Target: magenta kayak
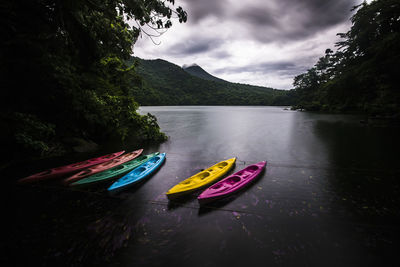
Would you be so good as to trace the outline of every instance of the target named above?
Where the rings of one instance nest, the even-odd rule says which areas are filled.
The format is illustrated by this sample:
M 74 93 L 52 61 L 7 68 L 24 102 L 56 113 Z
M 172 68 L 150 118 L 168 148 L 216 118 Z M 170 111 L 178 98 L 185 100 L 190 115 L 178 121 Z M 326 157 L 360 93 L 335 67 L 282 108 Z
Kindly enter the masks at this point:
M 23 184 L 27 184 L 60 177 L 72 174 L 79 171 L 92 166 L 106 162 L 115 158 L 123 154 L 126 151 L 122 151 L 114 153 L 108 154 L 103 156 L 90 159 L 81 162 L 70 164 L 65 166 L 54 168 L 38 173 L 26 177 L 19 180 L 18 183 Z
M 232 194 L 245 187 L 257 178 L 258 175 L 262 172 L 266 165 L 266 160 L 255 164 L 250 165 L 243 169 L 223 179 L 211 186 L 201 193 L 198 197 L 198 201 L 201 203 L 206 203 L 218 199 L 225 197 Z

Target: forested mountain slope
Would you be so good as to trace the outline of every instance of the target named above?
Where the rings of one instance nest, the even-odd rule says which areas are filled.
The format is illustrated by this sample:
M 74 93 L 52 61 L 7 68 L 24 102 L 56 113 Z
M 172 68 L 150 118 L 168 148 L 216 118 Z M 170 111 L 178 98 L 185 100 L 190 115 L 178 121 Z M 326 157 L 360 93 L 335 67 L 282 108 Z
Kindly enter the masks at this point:
M 145 60 L 138 58 L 133 58 L 129 61 L 132 65 L 135 62 L 137 72 L 143 79 L 142 87 L 135 87 L 133 94 L 138 102 L 142 105 L 288 105 L 292 104 L 290 96 L 287 91 L 270 88 L 228 82 L 221 79 L 216 81 L 203 79 L 190 74 L 181 67 L 167 61 L 159 59 L 155 60 Z
M 185 71 L 194 76 L 201 78 L 205 80 L 215 81 L 226 82 L 225 80 L 219 78 L 212 75 L 207 72 L 197 64 L 191 64 L 193 65 L 185 66 L 185 65 L 182 67 Z

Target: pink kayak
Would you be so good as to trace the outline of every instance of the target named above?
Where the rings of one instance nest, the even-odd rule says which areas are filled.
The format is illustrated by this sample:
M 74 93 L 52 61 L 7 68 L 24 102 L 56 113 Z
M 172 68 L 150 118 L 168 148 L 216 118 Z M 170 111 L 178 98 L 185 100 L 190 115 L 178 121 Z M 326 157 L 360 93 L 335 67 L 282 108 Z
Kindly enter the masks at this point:
M 104 163 L 117 157 L 124 153 L 126 151 L 122 151 L 113 153 L 99 157 L 90 159 L 80 162 L 60 167 L 54 168 L 38 173 L 26 177 L 19 180 L 18 183 L 22 184 L 26 184 L 31 183 L 57 178 L 71 174 L 92 166 L 98 164 Z
M 140 149 L 135 151 L 125 154 L 107 162 L 97 165 L 87 169 L 83 170 L 78 173 L 74 174 L 74 175 L 63 180 L 63 183 L 66 185 L 79 180 L 86 177 L 103 171 L 124 163 L 128 161 L 132 160 L 137 157 L 142 153 L 143 149 Z
M 238 191 L 246 186 L 256 179 L 258 175 L 262 172 L 266 165 L 266 160 L 255 164 L 250 165 L 243 169 L 221 180 L 205 190 L 198 197 L 198 201 L 202 204 L 218 199 L 225 197 L 234 193 Z

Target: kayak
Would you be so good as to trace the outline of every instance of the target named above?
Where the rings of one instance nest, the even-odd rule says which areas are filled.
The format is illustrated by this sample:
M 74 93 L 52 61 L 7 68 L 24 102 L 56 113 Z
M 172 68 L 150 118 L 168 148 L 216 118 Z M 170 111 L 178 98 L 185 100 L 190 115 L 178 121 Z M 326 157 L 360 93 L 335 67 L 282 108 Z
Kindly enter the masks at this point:
M 205 203 L 228 196 L 236 192 L 245 187 L 255 180 L 264 169 L 266 165 L 266 160 L 255 164 L 250 165 L 243 169 L 221 180 L 208 188 L 204 191 L 198 196 L 198 200 L 201 204 Z
M 185 194 L 190 193 L 201 188 L 206 186 L 216 181 L 228 172 L 234 165 L 236 158 L 230 158 L 232 159 L 225 160 L 218 163 L 209 168 L 194 175 L 177 184 L 166 192 L 167 197 L 170 198 L 178 197 Z
M 63 180 L 63 184 L 67 185 L 89 176 L 109 169 L 124 163 L 133 159 L 137 157 L 142 153 L 143 149 L 139 149 L 139 150 L 124 154 L 109 161 L 89 168 L 81 171 Z
M 50 179 L 58 178 L 63 176 L 70 175 L 75 172 L 77 172 L 89 167 L 109 161 L 123 154 L 126 151 L 122 151 L 114 153 L 108 154 L 103 156 L 90 159 L 81 162 L 70 164 L 65 166 L 54 168 L 41 172 L 40 172 L 18 180 L 18 183 L 23 184 L 32 183 Z
M 135 184 L 141 181 L 156 171 L 162 164 L 165 161 L 166 153 L 163 153 L 153 157 L 149 160 L 116 181 L 108 188 L 108 191 L 114 191 L 122 189 Z
M 151 159 L 152 157 L 156 156 L 160 153 L 158 152 L 146 155 L 142 155 L 137 158 L 112 168 L 95 174 L 85 178 L 79 180 L 70 184 L 70 186 L 77 186 L 86 185 L 111 179 L 117 176 L 125 173 L 132 170 Z

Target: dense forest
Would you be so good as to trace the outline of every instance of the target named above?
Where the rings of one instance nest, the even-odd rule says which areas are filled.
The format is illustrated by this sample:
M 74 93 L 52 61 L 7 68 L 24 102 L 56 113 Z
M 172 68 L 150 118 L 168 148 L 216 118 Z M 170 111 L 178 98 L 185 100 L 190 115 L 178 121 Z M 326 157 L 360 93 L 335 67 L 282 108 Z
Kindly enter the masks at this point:
M 59 1 L 55 0 L 3 0 L 0 5 L 1 34 L 0 61 L 1 85 L 1 108 L 0 124 L 2 129 L 0 137 L 2 150 L 2 159 L 13 160 L 13 157 L 42 156 L 49 154 L 66 153 L 76 140 L 89 140 L 100 144 L 113 139 L 129 139 L 161 141 L 167 138 L 160 131 L 155 118 L 151 115 L 141 116 L 136 111 L 139 106 L 131 93 L 131 87 L 140 80 L 133 67 L 125 63 L 131 56 L 133 46 L 145 25 L 149 25 L 155 29 L 171 28 L 173 19 L 185 22 L 187 18 L 186 12 L 180 7 L 173 9 L 174 0 L 139 0 L 135 1 L 115 0 L 102 1 L 98 0 Z M 136 21 L 138 26 L 131 26 L 126 23 L 130 19 Z
M 138 74 L 143 77 L 142 86 L 133 88 L 132 93 L 141 105 L 290 105 L 295 103 L 291 92 L 277 89 L 228 82 L 210 75 L 198 66 L 192 67 L 188 70 L 167 61 L 159 59 L 155 60 L 145 60 L 138 58 L 132 58 L 130 64 L 136 65 Z
M 294 107 L 314 111 L 345 112 L 357 112 L 375 116 L 400 117 L 400 93 L 398 82 L 400 75 L 400 0 L 375 0 L 369 4 L 365 2 L 353 8 L 357 11 L 351 18 L 352 26 L 348 32 L 338 34 L 342 39 L 336 43 L 336 51 L 327 48 L 324 56 L 320 58 L 316 64 L 305 73 L 296 76 L 294 80 L 295 93 L 298 104 Z

